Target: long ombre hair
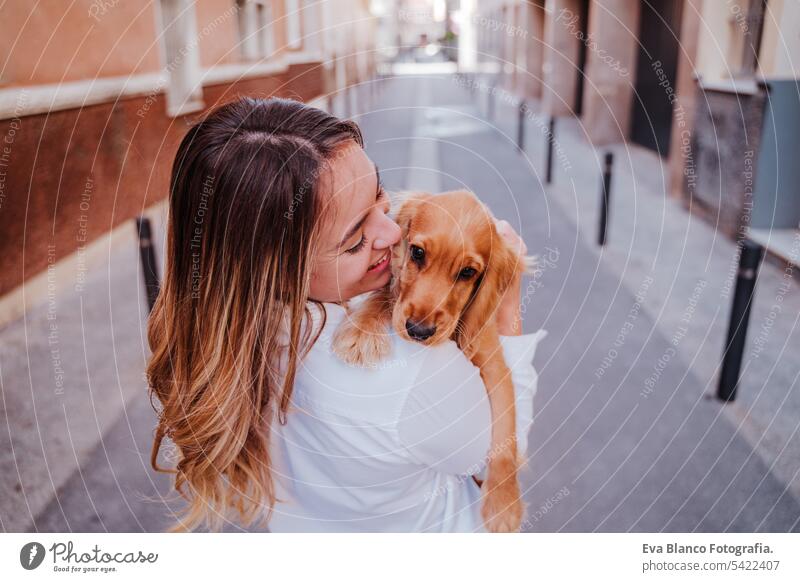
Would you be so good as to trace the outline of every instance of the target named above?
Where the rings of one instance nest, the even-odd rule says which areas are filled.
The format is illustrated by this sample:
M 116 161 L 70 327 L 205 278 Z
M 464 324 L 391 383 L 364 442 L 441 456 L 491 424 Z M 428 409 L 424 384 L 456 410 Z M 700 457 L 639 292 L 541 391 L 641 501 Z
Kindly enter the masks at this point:
M 364 145 L 357 125 L 290 99 L 243 99 L 221 106 L 190 129 L 179 145 L 171 177 L 164 281 L 148 323 L 148 339 L 153 354 L 147 370 L 151 399 L 154 393 L 161 405 L 150 462 L 156 471 L 175 473 L 174 487 L 189 503 L 180 521 L 170 532 L 192 530 L 204 524 L 217 532 L 234 508 L 245 525 L 268 523 L 275 500 L 269 452 L 270 423 L 275 416 L 284 424 L 298 361 L 315 341 L 310 332 L 309 288 L 311 267 L 323 206 L 319 190 L 320 177 L 340 145 Z M 173 442 L 179 455 L 173 470 L 158 467 L 157 458 L 164 436 Z

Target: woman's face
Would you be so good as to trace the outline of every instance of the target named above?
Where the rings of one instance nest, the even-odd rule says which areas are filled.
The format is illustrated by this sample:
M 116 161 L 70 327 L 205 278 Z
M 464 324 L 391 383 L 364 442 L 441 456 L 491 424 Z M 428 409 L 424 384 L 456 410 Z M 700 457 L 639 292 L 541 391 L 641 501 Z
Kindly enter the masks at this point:
M 382 287 L 391 279 L 391 247 L 400 241 L 400 227 L 388 216 L 389 200 L 380 183 L 377 168 L 356 143 L 343 145 L 330 161 L 328 169 L 320 178 L 322 196 L 330 197 L 324 201 L 325 210 L 320 235 L 320 246 L 312 265 L 310 297 L 318 301 L 339 302 Z

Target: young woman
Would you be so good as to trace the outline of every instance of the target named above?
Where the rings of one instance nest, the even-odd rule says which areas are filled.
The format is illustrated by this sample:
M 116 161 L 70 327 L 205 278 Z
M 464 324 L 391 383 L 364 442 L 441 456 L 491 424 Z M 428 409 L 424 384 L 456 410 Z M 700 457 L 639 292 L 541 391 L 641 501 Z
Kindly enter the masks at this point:
M 481 473 L 490 449 L 490 411 L 485 389 L 476 369 L 451 341 L 431 348 L 401 340 L 390 330 L 394 344 L 391 358 L 372 368 L 353 368 L 340 361 L 331 353 L 331 335 L 346 315 L 345 302 L 386 285 L 391 276 L 389 249 L 400 240 L 400 229 L 388 215 L 389 201 L 355 124 L 294 101 L 243 99 L 219 108 L 188 131 L 177 152 L 171 181 L 164 283 L 149 322 L 149 340 L 153 355 L 147 371 L 151 389 L 161 403 L 151 462 L 156 471 L 158 450 L 164 435 L 173 441 L 179 453 L 174 486 L 190 503 L 176 531 L 204 526 L 217 531 L 235 509 L 242 524 L 267 523 L 271 531 L 482 531 L 479 487 L 471 476 Z M 546 332 L 519 336 L 519 281 L 497 311 L 503 346 L 516 389 L 519 451 L 525 453 L 537 376 L 531 363 L 536 345 Z M 506 223 L 499 225 L 511 242 L 524 246 Z

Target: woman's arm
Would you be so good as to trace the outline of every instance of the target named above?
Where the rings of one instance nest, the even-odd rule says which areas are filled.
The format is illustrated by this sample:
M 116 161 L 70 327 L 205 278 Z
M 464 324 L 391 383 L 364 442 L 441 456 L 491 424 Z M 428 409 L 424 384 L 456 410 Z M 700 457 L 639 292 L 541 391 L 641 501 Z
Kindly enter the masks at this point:
M 397 428 L 401 445 L 415 461 L 449 474 L 472 475 L 480 472 L 484 467 L 491 445 L 491 412 L 485 387 L 477 369 L 456 346 L 453 341 L 447 344 L 429 349 L 416 380 L 401 411 Z M 511 337 L 501 336 L 502 351 L 511 372 L 515 393 L 518 451 L 521 456 L 526 452 L 528 435 L 533 419 L 533 403 L 538 377 L 532 363 L 538 342 L 546 336 L 547 331 L 541 330 L 535 333 Z

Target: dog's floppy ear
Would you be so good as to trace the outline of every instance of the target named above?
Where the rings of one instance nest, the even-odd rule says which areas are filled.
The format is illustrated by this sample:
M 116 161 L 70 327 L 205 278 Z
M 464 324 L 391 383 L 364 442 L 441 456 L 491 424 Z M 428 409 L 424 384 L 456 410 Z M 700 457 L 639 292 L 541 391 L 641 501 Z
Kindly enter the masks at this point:
M 455 335 L 458 347 L 469 354 L 470 346 L 477 337 L 496 316 L 497 309 L 506 292 L 516 276 L 520 276 L 526 269 L 529 258 L 520 256 L 515 249 L 511 249 L 497 231 L 496 226 L 491 224 L 491 249 L 488 262 L 475 285 L 470 299 L 461 315 L 460 321 Z
M 412 219 L 424 201 L 433 196 L 428 193 L 416 191 L 401 191 L 394 194 L 392 198 L 392 211 L 395 217 L 395 220 L 402 230 L 402 235 L 404 239 L 407 235 Z
M 415 191 L 402 191 L 394 194 L 392 200 L 392 211 L 395 221 L 401 228 L 401 242 L 393 248 L 393 264 L 400 265 L 404 262 L 408 244 L 407 239 L 411 222 L 418 211 L 432 195 L 428 193 Z

